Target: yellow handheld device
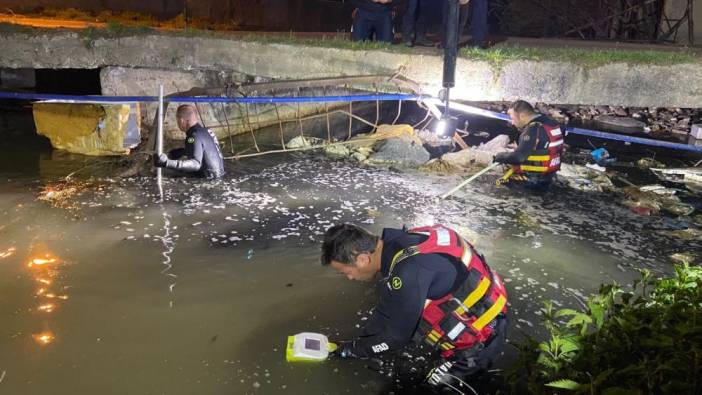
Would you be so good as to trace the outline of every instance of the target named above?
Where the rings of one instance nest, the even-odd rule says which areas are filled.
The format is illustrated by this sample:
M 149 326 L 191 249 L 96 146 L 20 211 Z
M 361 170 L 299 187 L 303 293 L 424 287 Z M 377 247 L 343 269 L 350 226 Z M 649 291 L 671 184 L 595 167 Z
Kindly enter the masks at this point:
M 326 360 L 329 354 L 337 349 L 337 345 L 328 341 L 326 336 L 318 333 L 304 332 L 293 336 L 289 336 L 287 340 L 286 355 L 286 361 L 291 362 L 303 362 L 301 361 L 317 362 Z

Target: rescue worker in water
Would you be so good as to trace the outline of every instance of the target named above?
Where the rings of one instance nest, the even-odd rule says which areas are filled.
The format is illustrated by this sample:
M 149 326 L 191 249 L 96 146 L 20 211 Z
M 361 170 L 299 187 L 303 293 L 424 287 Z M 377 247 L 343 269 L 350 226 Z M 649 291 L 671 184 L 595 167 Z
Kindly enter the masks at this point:
M 563 146 L 563 138 L 561 126 L 554 120 L 536 112 L 528 102 L 521 100 L 517 100 L 509 108 L 508 113 L 514 126 L 521 130 L 517 149 L 510 153 L 501 153 L 495 156 L 494 161 L 509 165 L 509 167 L 504 175 L 498 182 L 503 184 L 517 182 L 528 188 L 537 189 L 544 189 L 549 187 L 561 165 L 561 154 Z
M 436 388 L 461 387 L 464 381 L 488 369 L 499 355 L 505 341 L 507 323 L 506 314 L 507 294 L 501 279 L 492 272 L 481 255 L 455 231 L 441 225 L 428 226 L 409 230 L 384 229 L 380 238 L 353 224 L 343 224 L 330 227 L 323 238 L 321 264 L 330 266 L 351 280 L 372 281 L 379 272 L 383 280 L 380 299 L 358 339 L 341 343 L 335 354 L 342 358 L 368 358 L 402 349 L 413 341 L 425 342 L 440 355 L 439 363 L 427 375 L 425 384 Z
M 167 155 L 163 153 L 154 157 L 154 165 L 206 178 L 218 178 L 224 176 L 223 156 L 216 136 L 199 122 L 196 108 L 191 105 L 182 105 L 177 108 L 176 117 L 178 126 L 180 130 L 186 133 L 184 148 L 174 149 Z

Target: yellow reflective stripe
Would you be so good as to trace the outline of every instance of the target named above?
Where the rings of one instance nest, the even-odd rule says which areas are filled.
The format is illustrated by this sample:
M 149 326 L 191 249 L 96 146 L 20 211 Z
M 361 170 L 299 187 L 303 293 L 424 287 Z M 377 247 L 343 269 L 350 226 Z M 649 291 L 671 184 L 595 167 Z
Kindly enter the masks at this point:
M 483 277 L 478 285 L 474 291 L 469 294 L 467 298 L 463 301 L 463 305 L 469 308 L 476 304 L 485 294 L 489 288 L 491 282 L 487 277 Z M 455 311 L 458 315 L 465 313 L 463 306 L 459 306 Z
M 515 168 L 514 167 L 510 167 L 504 174 L 501 180 L 506 181 L 514 174 L 515 170 Z
M 506 304 L 507 300 L 504 296 L 500 295 L 493 305 L 481 316 L 472 324 L 473 328 L 479 331 L 481 330 L 488 324 L 497 317 L 497 316 L 502 310 Z
M 391 267 L 390 265 L 389 273 L 392 273 L 395 265 L 400 261 L 403 259 L 397 259 L 406 251 L 406 249 L 402 249 L 395 254 L 391 262 Z M 411 255 L 408 255 L 403 258 L 404 259 L 419 254 L 419 250 L 415 249 Z
M 433 330 L 428 333 L 427 337 L 432 343 L 436 343 L 439 339 L 441 337 L 439 333 L 434 330 Z
M 549 155 L 543 155 L 539 156 L 537 155 L 535 156 L 530 156 L 526 159 L 529 161 L 548 161 L 551 159 Z
M 529 171 L 534 172 L 546 172 L 548 169 L 548 167 L 541 166 L 537 166 L 521 165 L 520 168 L 521 170 L 529 172 Z
M 453 346 L 448 343 L 443 343 L 439 346 L 442 348 L 447 351 L 453 349 L 451 348 L 455 348 Z

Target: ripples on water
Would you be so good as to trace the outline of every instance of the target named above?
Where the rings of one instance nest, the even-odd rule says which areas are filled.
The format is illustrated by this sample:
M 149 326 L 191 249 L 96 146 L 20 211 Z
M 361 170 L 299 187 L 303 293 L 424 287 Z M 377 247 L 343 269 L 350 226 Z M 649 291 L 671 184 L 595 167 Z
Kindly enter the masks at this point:
M 511 306 L 511 338 L 518 339 L 521 332 L 538 334 L 538 312 L 544 298 L 552 298 L 561 306 L 576 306 L 603 281 L 630 282 L 639 266 L 668 273 L 670 253 L 699 249 L 699 243 L 664 238 L 656 230 L 684 227 L 684 223 L 661 217 L 640 217 L 604 198 L 562 188 L 547 198 L 512 196 L 510 192 L 490 185 L 490 175 L 473 184 L 452 200 L 440 201 L 435 198 L 460 181 L 458 177 L 439 177 L 374 169 L 307 156 L 288 156 L 275 163 L 261 159 L 232 165 L 233 176 L 216 182 L 178 178 L 165 180 L 165 201 L 159 204 L 153 178 L 93 179 L 69 184 L 10 179 L 1 186 L 0 209 L 3 213 L 0 247 L 0 313 L 4 317 L 0 337 L 0 389 L 9 393 L 303 393 L 381 393 L 393 380 L 366 367 L 365 361 L 333 361 L 318 365 L 289 365 L 284 362 L 285 336 L 305 330 L 324 332 L 335 338 L 349 338 L 365 320 L 376 296 L 371 285 L 348 282 L 318 264 L 319 243 L 325 229 L 336 222 L 356 222 L 378 232 L 383 228 L 443 223 L 463 231 L 507 282 Z M 37 273 L 29 264 L 34 259 L 56 259 L 47 266 L 52 275 Z M 65 201 L 45 199 L 47 188 L 68 192 Z M 51 281 L 51 301 L 40 279 Z

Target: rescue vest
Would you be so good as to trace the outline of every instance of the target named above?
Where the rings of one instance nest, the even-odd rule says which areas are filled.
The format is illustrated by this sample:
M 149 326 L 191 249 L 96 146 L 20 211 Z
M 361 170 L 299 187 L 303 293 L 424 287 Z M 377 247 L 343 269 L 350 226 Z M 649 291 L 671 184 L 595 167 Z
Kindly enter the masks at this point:
M 459 273 L 456 282 L 448 294 L 436 300 L 427 300 L 415 336 L 441 351 L 441 355 L 446 359 L 459 351 L 467 351 L 490 340 L 495 325 L 494 321 L 497 316 L 506 312 L 507 294 L 501 279 L 489 269 L 484 260 L 475 250 L 471 244 L 466 241 L 456 232 L 441 225 L 410 229 L 410 233 L 428 234 L 428 239 L 420 244 L 408 247 L 397 252 L 390 263 L 389 276 L 397 264 L 403 260 L 418 254 L 443 254 L 453 259 L 462 267 L 466 267 L 466 273 Z
M 541 126 L 545 130 L 548 140 L 545 148 L 537 148 L 530 152 L 526 163 L 514 167 L 516 173 L 534 173 L 547 174 L 554 173 L 560 170 L 561 164 L 561 153 L 563 142 L 563 135 L 559 124 L 547 118 L 545 122 L 533 121 L 528 126 Z M 536 139 L 540 138 L 538 133 Z

